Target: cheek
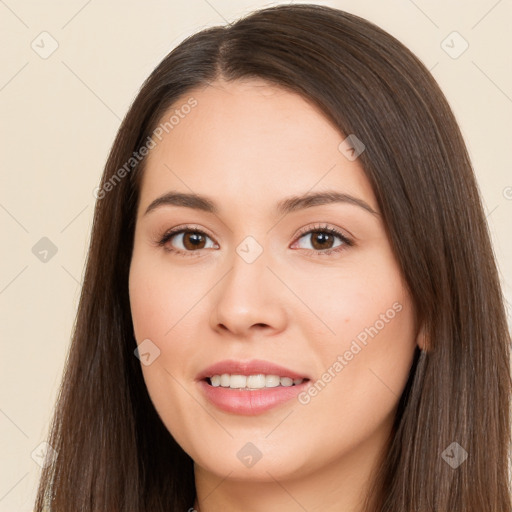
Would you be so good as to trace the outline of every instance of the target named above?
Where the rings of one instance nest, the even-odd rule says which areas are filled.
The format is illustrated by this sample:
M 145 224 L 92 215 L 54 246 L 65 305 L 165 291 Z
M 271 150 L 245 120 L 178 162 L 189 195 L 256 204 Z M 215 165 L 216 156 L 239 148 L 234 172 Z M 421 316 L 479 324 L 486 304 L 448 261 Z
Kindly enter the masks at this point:
M 350 416 L 354 424 L 364 424 L 371 416 L 376 420 L 385 418 L 395 406 L 406 383 L 415 349 L 413 310 L 409 295 L 403 285 L 399 270 L 390 257 L 352 269 L 336 280 L 318 282 L 307 290 L 307 296 L 316 301 L 318 314 L 323 323 L 323 332 L 309 339 L 308 351 L 317 355 L 320 367 L 324 373 L 317 376 L 318 392 L 310 397 L 304 396 L 304 402 L 317 402 L 312 407 L 319 415 L 323 409 L 332 411 L 331 417 L 345 423 Z
M 188 274 L 167 264 L 164 257 L 160 262 L 155 256 L 145 255 L 141 252 L 134 255 L 130 269 L 129 284 L 130 305 L 135 337 L 138 344 L 148 339 L 158 347 L 159 354 L 153 365 L 141 366 L 150 391 L 172 387 L 177 383 L 171 377 L 178 374 L 188 374 L 194 352 L 197 352 L 197 317 L 205 303 L 200 300 L 207 291 L 199 272 L 194 274 L 194 279 Z
M 161 259 L 140 254 L 134 254 L 130 269 L 129 285 L 130 305 L 135 334 L 137 341 L 141 341 L 146 338 L 165 340 L 169 339 L 176 330 L 182 330 L 190 320 L 188 314 L 194 306 L 206 292 L 199 272 L 194 274 L 194 278 L 190 279 L 190 275 L 166 263 L 164 254 Z
M 299 396 L 299 414 L 295 417 L 301 425 L 308 424 L 308 437 L 321 439 L 326 432 L 330 432 L 330 442 L 316 448 L 318 453 L 310 457 L 332 457 L 334 453 L 342 454 L 366 440 L 384 440 L 392 426 L 397 405 L 407 381 L 414 353 L 412 312 L 404 298 L 399 313 L 392 306 L 399 310 L 398 301 L 383 301 L 384 309 L 374 303 L 370 309 L 368 304 L 359 311 L 354 303 L 347 302 L 345 307 L 351 311 L 337 325 L 335 342 L 317 346 L 317 353 L 321 359 L 322 374 L 316 376 L 316 380 L 306 394 Z M 391 305 L 388 323 L 378 317 L 380 313 L 385 313 Z
M 407 308 L 409 300 L 406 290 L 403 285 L 400 273 L 393 259 L 386 251 L 381 250 L 371 254 L 355 258 L 339 269 L 326 268 L 315 272 L 314 279 L 301 279 L 300 296 L 311 312 L 316 315 L 313 321 L 308 314 L 304 327 L 310 326 L 314 330 L 315 336 L 311 337 L 312 331 L 306 337 L 312 341 L 311 349 L 314 353 L 321 347 L 326 347 L 328 351 L 338 351 L 349 347 L 351 341 L 358 337 L 363 344 L 370 336 L 368 330 L 374 333 L 374 325 L 379 331 L 401 331 L 408 326 L 412 312 Z M 297 274 L 289 277 L 290 282 L 297 282 Z
M 158 354 L 150 364 L 146 365 L 141 362 L 141 369 L 147 389 L 154 406 L 167 428 L 183 446 L 187 445 L 188 432 L 195 422 L 201 421 L 199 409 L 183 387 L 184 375 L 192 375 L 191 364 L 194 359 L 194 353 L 197 349 L 191 341 L 194 334 L 193 315 L 186 315 L 197 301 L 194 291 L 190 287 L 184 288 L 187 284 L 177 271 L 169 276 L 169 271 L 149 260 L 134 254 L 130 271 L 129 286 L 130 304 L 135 337 L 139 345 L 148 338 L 158 349 Z M 189 422 L 182 420 L 183 417 L 189 418 Z

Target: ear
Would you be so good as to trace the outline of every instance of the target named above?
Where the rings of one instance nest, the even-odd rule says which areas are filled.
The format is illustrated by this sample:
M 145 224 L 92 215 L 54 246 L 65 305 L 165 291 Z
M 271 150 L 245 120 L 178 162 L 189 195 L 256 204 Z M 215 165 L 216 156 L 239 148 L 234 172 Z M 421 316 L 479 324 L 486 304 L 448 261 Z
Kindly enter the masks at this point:
M 425 331 L 424 324 L 422 324 L 416 338 L 416 342 L 421 351 L 428 351 L 429 347 L 428 340 Z

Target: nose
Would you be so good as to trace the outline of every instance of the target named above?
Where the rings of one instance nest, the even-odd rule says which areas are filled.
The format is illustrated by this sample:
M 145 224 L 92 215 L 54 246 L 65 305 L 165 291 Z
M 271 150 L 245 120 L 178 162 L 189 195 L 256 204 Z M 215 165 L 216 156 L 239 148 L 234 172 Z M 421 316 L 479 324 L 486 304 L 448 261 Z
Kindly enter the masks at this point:
M 291 294 L 281 280 L 276 277 L 276 270 L 269 268 L 265 251 L 254 261 L 250 262 L 235 254 L 232 260 L 232 266 L 211 292 L 213 304 L 211 316 L 211 327 L 223 335 L 230 335 L 234 338 L 241 339 L 248 339 L 256 335 L 272 335 L 282 331 L 286 328 L 287 316 L 286 306 Z

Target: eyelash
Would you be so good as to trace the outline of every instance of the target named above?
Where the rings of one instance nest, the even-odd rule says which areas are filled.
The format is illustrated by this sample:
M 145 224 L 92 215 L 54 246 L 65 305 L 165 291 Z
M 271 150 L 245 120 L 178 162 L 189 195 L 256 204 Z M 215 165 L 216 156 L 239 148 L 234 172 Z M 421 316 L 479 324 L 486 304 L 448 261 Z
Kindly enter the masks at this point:
M 335 248 L 323 250 L 307 249 L 307 251 L 311 251 L 317 256 L 323 257 L 332 253 L 339 253 L 354 245 L 353 241 L 352 241 L 336 229 L 326 225 L 317 225 L 317 226 L 305 228 L 298 233 L 297 240 L 301 238 L 305 235 L 318 232 L 331 234 L 339 238 L 343 243 Z M 185 225 L 168 231 L 158 240 L 157 245 L 164 248 L 166 251 L 186 256 L 197 256 L 201 254 L 192 254 L 195 253 L 200 253 L 200 250 L 194 251 L 184 251 L 179 249 L 166 247 L 167 242 L 172 239 L 173 236 L 186 232 L 198 233 L 209 238 L 211 238 L 207 233 L 193 226 Z

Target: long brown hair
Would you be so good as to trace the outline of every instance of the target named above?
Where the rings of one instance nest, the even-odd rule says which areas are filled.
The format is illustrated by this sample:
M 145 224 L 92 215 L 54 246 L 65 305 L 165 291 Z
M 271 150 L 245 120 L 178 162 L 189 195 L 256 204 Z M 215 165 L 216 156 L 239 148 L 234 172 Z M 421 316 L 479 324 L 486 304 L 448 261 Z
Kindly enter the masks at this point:
M 509 480 L 511 379 L 509 361 L 510 339 L 503 300 L 486 221 L 469 157 L 462 136 L 446 99 L 428 70 L 403 44 L 377 26 L 354 15 L 319 5 L 285 5 L 259 10 L 231 25 L 206 29 L 186 39 L 166 56 L 145 82 L 122 123 L 107 161 L 99 190 L 86 269 L 70 351 L 48 440 L 59 456 L 42 472 L 35 510 L 41 512 L 46 501 L 53 512 L 159 512 L 189 509 L 195 498 L 193 462 L 168 432 L 151 403 L 134 350 L 136 346 L 130 313 L 128 279 L 140 185 L 145 159 L 133 161 L 133 154 L 143 146 L 169 108 L 192 91 L 221 77 L 227 80 L 258 77 L 296 93 L 315 103 L 344 135 L 355 134 L 367 147 L 359 157 L 377 198 L 391 244 L 411 294 L 419 326 L 423 327 L 427 346 L 416 353 L 407 384 L 400 399 L 393 434 L 371 486 L 366 509 L 371 512 L 511 512 Z M 468 458 L 455 468 L 450 459 L 466 452 Z

